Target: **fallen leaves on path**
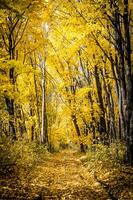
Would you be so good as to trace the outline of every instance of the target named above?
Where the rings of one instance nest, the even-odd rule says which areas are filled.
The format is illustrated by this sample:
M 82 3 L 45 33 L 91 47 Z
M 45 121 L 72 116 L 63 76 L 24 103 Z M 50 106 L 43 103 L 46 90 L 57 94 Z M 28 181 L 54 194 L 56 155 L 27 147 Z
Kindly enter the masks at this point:
M 79 154 L 71 150 L 65 150 L 59 153 L 49 154 L 44 154 L 44 158 L 29 172 L 25 171 L 21 176 L 8 178 L 7 180 L 3 179 L 3 183 L 1 178 L 1 182 L 2 186 L 0 190 L 1 200 L 5 199 L 9 199 L 16 200 L 14 199 L 31 200 L 86 200 L 132 200 L 132 194 L 129 190 L 130 178 L 118 173 L 117 169 L 113 168 L 102 167 L 102 165 L 96 166 L 91 163 L 91 164 L 87 161 L 87 157 L 81 154 Z M 121 179 L 121 175 L 122 177 L 127 177 L 127 180 Z M 97 174 L 94 172 L 97 171 Z
M 77 155 L 72 151 L 63 151 L 63 152 L 50 155 L 49 157 L 44 159 L 43 163 L 36 167 L 34 171 L 34 177 L 31 179 L 30 184 L 32 187 L 33 197 L 36 193 L 36 200 L 37 198 L 44 199 L 58 199 L 62 200 L 66 199 L 75 200 L 86 200 L 105 199 L 107 200 L 107 196 L 103 190 L 101 188 L 99 183 L 94 180 L 94 176 L 83 166 L 81 162 L 78 158 L 79 155 Z

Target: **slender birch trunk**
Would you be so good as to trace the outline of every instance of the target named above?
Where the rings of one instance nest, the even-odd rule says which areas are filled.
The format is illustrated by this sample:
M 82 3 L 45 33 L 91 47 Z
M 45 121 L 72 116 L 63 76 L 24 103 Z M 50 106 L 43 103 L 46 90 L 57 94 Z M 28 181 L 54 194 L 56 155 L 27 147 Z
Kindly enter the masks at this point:
M 46 103 L 46 68 L 45 61 L 42 61 L 42 123 L 41 132 L 40 139 L 40 143 L 42 143 L 46 145 L 48 148 L 48 131 L 47 122 L 47 118 Z

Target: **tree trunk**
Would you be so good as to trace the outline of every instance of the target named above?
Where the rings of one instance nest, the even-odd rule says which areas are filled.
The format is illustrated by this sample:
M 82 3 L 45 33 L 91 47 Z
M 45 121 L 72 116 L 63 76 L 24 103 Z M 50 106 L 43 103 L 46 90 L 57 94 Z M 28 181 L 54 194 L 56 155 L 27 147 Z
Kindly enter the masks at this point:
M 115 119 L 114 104 L 112 96 L 111 88 L 109 84 L 109 82 L 107 85 L 105 78 L 106 71 L 105 72 L 105 73 L 104 75 L 102 69 L 101 72 L 103 80 L 104 88 L 107 100 L 108 111 L 109 117 L 109 130 L 107 132 L 111 133 L 108 135 L 110 137 L 110 141 L 112 142 L 116 140 L 116 134 Z M 106 70 L 106 69 L 106 67 L 103 69 Z M 109 138 L 106 139 L 109 140 Z
M 13 139 L 16 139 L 17 137 L 16 135 L 15 120 L 14 100 L 13 98 L 5 97 L 5 101 L 6 103 L 7 109 L 9 116 L 9 132 Z M 9 71 L 9 78 L 10 82 L 13 86 L 13 89 L 15 89 L 15 77 L 14 75 L 15 71 L 14 67 L 11 67 Z M 10 60 L 15 59 L 15 52 L 14 54 L 15 49 L 12 46 L 12 41 L 12 37 L 9 37 L 9 44 L 10 46 L 11 45 L 10 47 L 9 45 L 9 51 Z
M 112 23 L 114 30 L 115 41 L 114 42 L 117 48 L 116 47 L 117 57 L 117 66 L 116 64 L 117 77 L 119 77 L 119 106 L 121 123 L 122 127 L 121 128 L 121 132 L 124 139 L 126 143 L 127 150 L 126 155 L 126 163 L 133 164 L 133 77 L 131 67 L 131 51 L 130 30 L 129 9 L 128 0 L 123 0 L 123 3 L 124 11 L 120 16 L 120 13 L 119 4 L 114 4 L 110 6 L 113 6 L 112 19 Z M 122 35 L 122 33 L 123 29 L 124 31 Z
M 96 85 L 98 97 L 98 101 L 100 110 L 101 111 L 100 118 L 99 131 L 101 136 L 101 140 L 105 141 L 104 140 L 104 139 L 106 136 L 106 126 L 105 115 L 104 102 L 103 104 L 102 89 L 101 82 L 100 82 L 98 70 L 97 66 L 95 66 L 95 75 Z
M 70 116 L 72 117 L 72 120 L 76 131 L 78 138 L 79 136 L 80 148 L 81 152 L 85 152 L 84 144 L 80 141 L 81 133 L 80 134 L 80 129 L 78 125 L 77 119 L 75 115 Z
M 126 71 L 125 75 L 126 79 L 126 89 L 127 93 L 126 100 L 125 117 L 126 129 L 125 127 L 126 141 L 127 151 L 126 158 L 126 162 L 132 164 L 133 166 L 133 75 L 131 69 L 131 49 L 130 32 L 130 27 L 128 5 L 128 0 L 124 0 L 124 12 L 123 19 L 125 35 L 124 42 L 125 40 L 125 61 Z
M 40 127 L 41 123 L 40 117 L 39 106 L 39 101 L 38 96 L 37 87 L 36 78 L 34 74 L 34 84 L 35 88 L 36 102 L 36 107 L 37 113 L 38 127 L 39 136 L 41 133 L 41 125 Z M 36 135 L 36 141 L 38 139 L 38 135 Z
M 46 70 L 45 66 L 46 68 L 44 61 L 42 61 L 42 126 L 41 131 L 40 142 L 44 144 L 48 147 L 48 129 L 47 125 L 48 127 L 47 121 L 47 117 L 46 102 Z

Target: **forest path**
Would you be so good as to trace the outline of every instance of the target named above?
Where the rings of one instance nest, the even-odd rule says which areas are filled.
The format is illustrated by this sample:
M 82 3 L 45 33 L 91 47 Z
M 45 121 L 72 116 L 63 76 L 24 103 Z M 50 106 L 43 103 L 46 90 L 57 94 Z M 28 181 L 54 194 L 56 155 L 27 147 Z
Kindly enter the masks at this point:
M 34 197 L 36 197 L 33 199 L 50 200 L 48 199 L 59 200 L 97 200 L 102 199 L 102 200 L 106 199 L 107 200 L 107 197 L 105 193 L 102 189 L 100 185 L 98 184 L 94 178 L 93 173 L 87 171 L 87 170 L 83 165 L 79 158 L 82 155 L 80 155 L 75 152 L 71 150 L 66 150 L 68 151 L 63 151 L 59 153 L 51 154 L 48 157 L 44 158 L 44 161 L 34 169 L 34 175 L 28 183 L 29 186 L 29 183 Z

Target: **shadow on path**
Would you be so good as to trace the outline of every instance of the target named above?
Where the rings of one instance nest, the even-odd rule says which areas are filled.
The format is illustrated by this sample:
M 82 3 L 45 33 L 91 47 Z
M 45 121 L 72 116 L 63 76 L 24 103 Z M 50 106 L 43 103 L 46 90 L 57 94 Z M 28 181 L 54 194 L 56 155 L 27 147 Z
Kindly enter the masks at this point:
M 73 187 L 68 189 L 63 190 L 59 189 L 55 191 L 53 190 L 47 189 L 49 188 L 42 188 L 42 189 L 38 195 L 37 194 L 35 198 L 33 199 L 35 200 L 98 200 L 102 199 L 103 200 L 107 200 L 107 197 L 104 197 L 105 195 L 104 196 L 100 193 L 97 192 L 93 190 L 88 188 L 89 187 Z

